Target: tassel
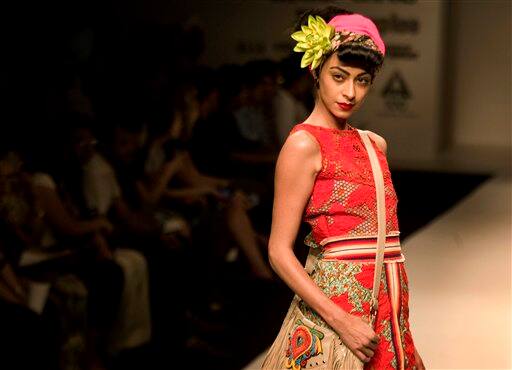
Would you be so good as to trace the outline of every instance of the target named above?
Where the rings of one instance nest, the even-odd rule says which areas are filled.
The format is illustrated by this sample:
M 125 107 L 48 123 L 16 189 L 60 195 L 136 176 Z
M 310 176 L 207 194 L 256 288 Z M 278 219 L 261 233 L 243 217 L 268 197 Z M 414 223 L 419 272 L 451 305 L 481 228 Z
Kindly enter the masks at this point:
M 272 345 L 266 355 L 261 366 L 261 370 L 287 370 L 285 366 L 286 354 L 289 344 L 289 335 L 296 324 L 297 319 L 304 319 L 298 307 L 299 299 L 296 295 L 291 303 L 278 334 Z M 345 345 L 340 343 L 339 337 L 333 330 L 325 331 L 326 336 L 332 337 L 326 358 L 328 362 L 318 369 L 339 370 L 363 370 L 365 364 Z
M 334 339 L 331 348 L 330 358 L 332 362 L 331 370 L 361 370 L 365 367 L 363 363 L 346 345 L 338 343 L 338 339 Z
M 294 327 L 297 316 L 294 312 L 295 307 L 298 303 L 297 297 L 295 296 L 291 303 L 280 330 L 274 342 L 270 348 L 262 364 L 261 370 L 278 370 L 285 369 L 286 350 L 288 349 L 288 336 Z

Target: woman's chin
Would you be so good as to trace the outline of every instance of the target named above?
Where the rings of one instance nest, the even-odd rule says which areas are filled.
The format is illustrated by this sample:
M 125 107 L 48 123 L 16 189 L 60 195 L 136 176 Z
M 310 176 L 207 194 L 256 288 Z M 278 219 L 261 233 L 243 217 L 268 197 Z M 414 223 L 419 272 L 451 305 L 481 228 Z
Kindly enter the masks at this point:
M 353 113 L 353 111 L 342 111 L 340 112 L 339 110 L 335 112 L 334 113 L 333 115 L 338 119 L 343 120 L 347 120 Z

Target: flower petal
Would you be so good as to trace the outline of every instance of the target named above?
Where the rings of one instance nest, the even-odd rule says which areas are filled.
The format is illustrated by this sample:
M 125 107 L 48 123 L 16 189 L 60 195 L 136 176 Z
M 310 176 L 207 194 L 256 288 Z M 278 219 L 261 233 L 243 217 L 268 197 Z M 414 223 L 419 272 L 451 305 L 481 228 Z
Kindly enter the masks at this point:
M 317 15 L 316 17 L 316 21 L 320 24 L 322 24 L 323 27 L 327 26 L 327 24 L 324 19 L 320 16 Z
M 320 59 L 314 59 L 311 65 L 311 68 L 314 69 L 320 64 Z
M 302 42 L 306 41 L 306 36 L 303 31 L 298 31 L 291 34 L 291 38 L 292 38 L 297 41 Z
M 312 56 L 308 57 L 304 54 L 301 60 L 301 68 L 303 68 L 307 66 L 311 63 L 312 59 L 313 59 Z
M 302 25 L 301 28 L 303 32 L 307 35 L 311 34 L 312 32 L 311 28 L 305 25 Z
M 310 58 L 314 57 L 315 53 L 316 52 L 312 49 L 308 49 L 307 51 L 306 49 L 305 55 L 307 58 L 312 57 Z

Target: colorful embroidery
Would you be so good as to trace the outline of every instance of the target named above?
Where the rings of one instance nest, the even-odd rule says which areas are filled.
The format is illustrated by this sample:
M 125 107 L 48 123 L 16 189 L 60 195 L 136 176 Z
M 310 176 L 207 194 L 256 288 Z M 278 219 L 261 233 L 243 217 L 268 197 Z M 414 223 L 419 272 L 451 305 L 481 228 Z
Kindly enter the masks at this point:
M 307 303 L 302 300 L 300 300 L 298 304 L 300 310 L 305 317 L 313 322 L 317 325 L 321 327 L 327 328 L 333 330 L 323 319 L 317 312 L 312 309 L 311 308 Z
M 299 318 L 296 323 L 298 325 L 289 336 L 289 345 L 286 353 L 287 359 L 284 366 L 293 370 L 299 370 L 305 367 L 309 359 L 323 352 L 321 342 L 325 335 L 320 331 L 305 325 Z

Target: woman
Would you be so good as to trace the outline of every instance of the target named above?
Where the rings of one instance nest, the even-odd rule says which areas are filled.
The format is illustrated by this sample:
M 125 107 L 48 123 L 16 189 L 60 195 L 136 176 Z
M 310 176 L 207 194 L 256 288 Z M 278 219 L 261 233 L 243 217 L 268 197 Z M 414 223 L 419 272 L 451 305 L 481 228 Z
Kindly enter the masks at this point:
M 260 244 L 263 237 L 255 231 L 247 212 L 253 205 L 247 195 L 233 185 L 230 179 L 206 175 L 200 172 L 195 165 L 189 152 L 188 143 L 195 123 L 199 117 L 199 110 L 197 99 L 197 89 L 192 85 L 185 84 L 180 90 L 182 97 L 171 103 L 173 106 L 163 113 L 165 120 L 160 119 L 153 123 L 148 156 L 145 169 L 149 181 L 145 184 L 139 183 L 139 192 L 146 203 L 170 202 L 173 208 L 181 211 L 193 220 L 192 224 L 201 224 L 200 220 L 205 218 L 209 223 L 219 215 L 225 219 L 228 233 L 240 247 L 247 259 L 253 276 L 264 281 L 273 281 L 274 277 L 272 270 L 265 261 Z M 211 204 L 224 212 L 212 213 Z
M 375 25 L 366 17 L 335 7 L 313 12 L 319 28 L 302 28 L 302 32 L 295 32 L 292 37 L 299 42 L 294 50 L 305 52 L 301 64 L 302 68 L 309 65 L 317 89 L 314 109 L 306 119 L 292 129 L 280 152 L 276 166 L 274 209 L 269 244 L 269 258 L 272 268 L 302 300 L 300 307 L 304 315 L 319 325 L 328 326 L 338 333 L 343 342 L 364 364 L 364 369 L 424 369 L 421 357 L 415 348 L 408 322 L 408 282 L 402 252 L 394 257 L 385 256 L 379 296 L 379 307 L 374 331 L 365 320 L 369 315 L 375 260 L 377 228 L 375 187 L 369 158 L 357 129 L 347 122 L 351 115 L 361 107 L 383 62 L 385 47 Z M 397 201 L 386 159 L 386 141 L 380 135 L 367 131 L 383 168 L 386 203 L 386 234 L 390 241 L 398 241 Z M 312 248 L 320 248 L 320 259 L 310 277 L 293 253 L 293 245 L 303 216 L 313 229 L 304 241 Z M 363 259 L 345 250 L 330 260 L 325 259 L 324 251 L 343 250 L 340 245 L 364 240 L 372 243 L 372 255 Z M 311 24 L 311 17 L 306 13 L 299 25 Z M 310 31 L 322 33 L 318 38 L 304 36 Z M 311 50 L 316 40 L 319 46 L 316 50 Z
M 74 257 L 59 264 L 57 273 L 74 273 L 84 282 L 88 290 L 88 326 L 91 344 L 88 367 L 93 368 L 104 368 L 106 363 L 122 351 L 147 344 L 151 338 L 151 324 L 149 294 L 149 280 L 146 260 L 142 254 L 129 248 L 111 248 L 110 239 L 114 228 L 105 215 L 87 207 L 83 185 L 84 166 L 92 159 L 95 152 L 95 139 L 89 129 L 90 119 L 80 114 L 69 114 L 62 118 L 66 124 L 59 134 L 57 143 L 47 150 L 48 158 L 40 164 L 41 170 L 34 173 L 32 179 L 35 200 L 40 204 L 43 223 L 43 241 L 39 248 L 50 250 L 69 249 Z

